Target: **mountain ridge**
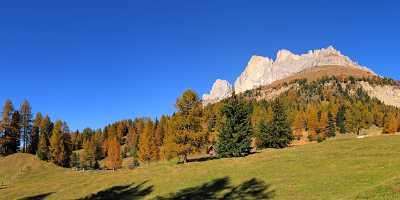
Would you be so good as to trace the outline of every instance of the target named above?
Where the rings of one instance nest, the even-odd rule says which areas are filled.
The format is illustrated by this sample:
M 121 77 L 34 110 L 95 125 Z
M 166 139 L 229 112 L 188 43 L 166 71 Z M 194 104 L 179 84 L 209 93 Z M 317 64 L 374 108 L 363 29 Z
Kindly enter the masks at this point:
M 217 102 L 229 96 L 227 93 L 233 90 L 238 94 L 245 92 L 245 91 L 254 89 L 258 87 L 267 85 L 279 80 L 289 77 L 304 70 L 316 67 L 331 66 L 339 66 L 358 69 L 369 73 L 372 75 L 378 76 L 372 70 L 353 61 L 348 57 L 342 54 L 332 46 L 326 48 L 311 50 L 304 54 L 297 55 L 288 50 L 284 49 L 278 51 L 275 60 L 270 58 L 256 55 L 253 55 L 250 59 L 245 69 L 235 81 L 234 87 L 232 87 L 228 81 L 219 79 L 214 84 L 209 94 L 203 94 L 203 102 L 205 105 Z M 227 90 L 222 90 L 223 87 Z

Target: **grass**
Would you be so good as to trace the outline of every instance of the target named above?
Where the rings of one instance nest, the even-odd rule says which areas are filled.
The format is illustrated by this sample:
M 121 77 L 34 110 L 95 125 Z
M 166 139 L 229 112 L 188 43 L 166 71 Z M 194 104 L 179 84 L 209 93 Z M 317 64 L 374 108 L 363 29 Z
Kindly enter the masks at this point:
M 258 199 L 345 199 L 400 199 L 400 136 L 380 136 L 361 139 L 345 138 L 330 140 L 317 144 L 312 144 L 277 150 L 266 150 L 246 157 L 221 159 L 178 165 L 166 162 L 148 165 L 134 170 L 123 169 L 116 172 L 102 171 L 78 172 L 57 167 L 51 164 L 38 161 L 29 155 L 19 154 L 0 159 L 0 190 L 0 199 L 17 199 L 22 198 L 35 199 L 106 199 L 112 196 L 121 199 L 152 199 L 158 196 L 180 199 L 190 198 L 207 199 L 217 198 L 234 199 L 244 195 Z

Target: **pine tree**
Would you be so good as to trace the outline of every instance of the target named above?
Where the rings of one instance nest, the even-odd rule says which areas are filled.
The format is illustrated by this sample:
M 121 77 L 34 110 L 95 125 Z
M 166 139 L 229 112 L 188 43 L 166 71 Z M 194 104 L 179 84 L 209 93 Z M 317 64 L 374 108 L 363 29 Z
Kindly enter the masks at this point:
M 18 151 L 19 150 L 20 142 L 20 135 L 21 137 L 20 128 L 20 115 L 18 111 L 14 111 L 12 115 L 11 123 L 10 125 L 11 137 L 12 139 L 10 147 L 11 153 L 14 153 Z
M 40 134 L 42 134 L 44 135 L 46 139 L 48 144 L 49 144 L 49 141 L 52 134 L 54 124 L 51 121 L 50 117 L 47 115 L 42 119 L 40 129 Z
M 232 97 L 223 102 L 223 105 L 220 111 L 223 116 L 222 124 L 220 126 L 219 130 L 219 134 L 216 147 L 219 156 L 224 157 L 235 157 L 244 156 L 249 154 L 251 150 L 251 146 L 252 128 L 250 116 L 250 110 L 243 99 L 233 94 Z
M 28 146 L 29 147 L 31 143 L 31 141 L 30 140 L 32 132 L 32 116 L 31 107 L 28 101 L 26 100 L 25 99 L 21 105 L 20 111 L 21 119 L 21 130 L 23 147 L 22 150 L 24 152 L 29 152 Z
M 287 116 L 284 108 L 283 105 L 279 99 L 278 99 L 273 102 L 273 119 L 271 124 L 269 128 L 268 127 L 264 130 L 266 130 L 265 136 L 263 142 L 265 148 L 282 148 L 287 147 L 294 138 L 292 134 L 292 132 L 290 124 L 287 119 Z
M 174 140 L 177 154 L 183 162 L 187 162 L 187 157 L 189 154 L 200 150 L 203 145 L 204 145 L 206 136 L 203 131 L 201 126 L 202 112 L 202 106 L 197 94 L 191 90 L 187 90 L 177 99 L 176 103 L 176 107 L 178 111 L 174 116 L 175 126 L 175 136 Z
M 338 112 L 336 116 L 336 123 L 339 129 L 339 132 L 342 134 L 346 133 L 345 117 L 346 113 L 346 109 L 344 105 L 341 105 L 339 108 Z
M 109 169 L 115 170 L 121 168 L 122 162 L 120 152 L 120 144 L 116 136 L 112 137 L 114 138 L 109 139 L 108 143 L 107 154 L 106 163 L 106 167 Z
M 39 112 L 38 112 L 35 117 L 32 129 L 32 132 L 30 136 L 30 143 L 28 148 L 28 152 L 32 154 L 36 154 L 36 153 L 38 146 L 39 140 L 40 128 L 41 122 L 43 118 L 41 113 Z
M 329 137 L 335 137 L 336 135 L 336 130 L 334 118 L 331 112 L 328 112 L 328 120 L 327 135 Z

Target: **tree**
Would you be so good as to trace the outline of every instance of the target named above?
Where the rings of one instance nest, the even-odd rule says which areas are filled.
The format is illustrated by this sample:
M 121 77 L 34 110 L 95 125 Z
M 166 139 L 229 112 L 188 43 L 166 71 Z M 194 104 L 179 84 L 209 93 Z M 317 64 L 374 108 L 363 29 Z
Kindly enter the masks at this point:
M 384 120 L 384 125 L 382 133 L 385 134 L 395 134 L 393 133 L 397 132 L 397 120 L 394 114 L 393 113 L 389 113 L 385 115 Z
M 11 124 L 12 116 L 14 109 L 11 101 L 10 100 L 6 100 L 5 105 L 4 103 L 2 117 L 0 125 L 0 154 L 2 154 L 6 155 L 14 152 L 11 146 L 12 146 L 13 140 L 15 140 L 16 139 L 12 137 L 12 131 L 10 126 Z
M 29 149 L 27 148 L 30 146 L 31 142 L 30 140 L 32 132 L 32 116 L 31 107 L 28 101 L 26 100 L 24 100 L 20 107 L 21 123 L 21 130 L 23 147 L 22 150 L 24 152 L 28 152 Z
M 18 151 L 19 150 L 20 142 L 20 137 L 21 135 L 20 130 L 20 115 L 18 111 L 14 111 L 12 115 L 11 124 L 10 123 L 11 138 L 12 138 L 11 142 L 10 147 L 11 152 L 14 153 Z
M 94 137 L 93 137 L 91 138 L 90 138 L 84 142 L 83 149 L 82 153 L 80 153 L 80 167 L 84 168 L 85 169 L 95 169 L 99 167 L 96 157 L 97 158 L 96 154 L 97 152 L 97 147 L 94 140 Z
M 238 157 L 247 155 L 251 152 L 251 148 L 252 128 L 250 116 L 250 110 L 244 99 L 237 96 L 233 93 L 232 97 L 224 101 L 221 109 L 221 113 L 223 117 L 219 130 L 219 134 L 216 147 L 219 156 L 224 157 Z
M 318 117 L 318 112 L 315 105 L 311 105 L 308 107 L 307 114 L 307 121 L 308 137 L 310 141 L 315 140 L 317 136 L 319 129 L 318 131 L 319 126 Z
M 67 124 L 61 120 L 57 120 L 59 121 L 56 121 L 54 127 L 50 141 L 51 146 L 50 150 L 51 156 L 51 160 L 56 164 L 65 167 L 69 166 L 70 156 L 72 152 L 71 141 L 71 140 Z
M 52 134 L 54 124 L 51 121 L 50 117 L 47 115 L 42 119 L 40 127 L 40 134 L 43 134 L 45 137 L 47 141 L 48 144 L 50 139 L 50 138 Z
M 266 148 L 282 148 L 287 147 L 294 138 L 292 134 L 292 132 L 290 124 L 287 119 L 287 116 L 284 108 L 283 105 L 279 99 L 278 99 L 273 102 L 273 119 L 271 124 L 270 127 L 266 126 L 262 126 L 260 130 L 261 131 L 263 131 L 264 138 L 263 136 L 262 140 L 263 146 Z
M 39 141 L 40 129 L 41 122 L 43 118 L 41 113 L 39 111 L 36 115 L 33 123 L 32 132 L 30 136 L 30 143 L 28 147 L 28 152 L 32 154 L 36 154 L 36 153 L 38 146 Z
M 303 112 L 297 112 L 297 114 L 296 114 L 292 125 L 294 130 L 294 134 L 296 138 L 297 137 L 298 141 L 303 135 L 304 125 L 305 125 L 304 114 Z
M 328 127 L 326 128 L 327 130 L 326 132 L 328 137 L 335 137 L 336 135 L 336 130 L 334 118 L 331 112 L 328 112 Z
M 191 153 L 199 151 L 204 144 L 205 140 L 205 135 L 202 129 L 201 123 L 202 115 L 202 107 L 201 102 L 195 92 L 191 90 L 187 90 L 177 99 L 176 103 L 176 107 L 178 112 L 174 115 L 175 127 L 176 128 L 174 141 L 176 145 L 176 152 L 183 162 L 187 162 L 187 156 Z
M 115 170 L 121 168 L 122 162 L 120 152 L 120 144 L 116 136 L 115 136 L 108 140 L 107 156 L 106 161 L 106 167 L 109 169 Z
M 139 140 L 139 157 L 140 161 L 148 163 L 149 162 L 153 160 L 152 154 L 154 142 L 154 125 L 153 123 L 150 119 L 145 121 L 145 126 Z
M 345 119 L 346 111 L 346 107 L 343 105 L 342 104 L 339 108 L 339 109 L 336 116 L 336 125 L 338 126 L 339 130 L 340 133 L 342 134 L 346 133 Z
M 368 124 L 366 122 L 367 117 L 366 115 L 368 111 L 367 110 L 366 105 L 365 107 L 361 101 L 356 101 L 351 107 L 349 110 L 349 112 L 346 112 L 346 129 L 347 129 L 358 135 L 360 134 L 361 129 L 368 128 Z
M 41 133 L 40 136 L 38 146 L 37 152 L 36 153 L 39 159 L 44 160 L 46 161 L 50 159 L 50 155 L 49 144 L 47 138 L 45 134 Z
M 320 115 L 321 116 L 319 122 L 319 134 L 318 136 L 320 141 L 325 140 L 326 136 L 327 138 L 329 134 L 328 132 L 329 130 L 328 128 L 329 124 L 328 113 L 324 112 L 321 112 Z

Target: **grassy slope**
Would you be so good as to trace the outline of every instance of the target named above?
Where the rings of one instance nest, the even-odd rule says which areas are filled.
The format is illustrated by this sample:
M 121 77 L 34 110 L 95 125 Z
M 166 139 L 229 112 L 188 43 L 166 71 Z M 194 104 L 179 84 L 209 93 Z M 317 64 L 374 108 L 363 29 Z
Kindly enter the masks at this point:
M 20 171 L 14 161 L 19 159 L 6 158 L 0 159 L 0 179 L 8 185 L 4 187 L 0 186 L 0 199 L 14 199 L 43 194 L 49 194 L 48 199 L 76 199 L 114 186 L 134 183 L 139 184 L 146 180 L 145 186 L 153 186 L 153 191 L 144 198 L 148 199 L 160 195 L 165 195 L 189 187 L 198 186 L 218 178 L 229 177 L 234 186 L 252 178 L 262 180 L 271 185 L 269 189 L 275 191 L 275 199 L 365 199 L 370 198 L 395 199 L 399 197 L 400 173 L 400 136 L 381 136 L 362 139 L 337 139 L 318 144 L 313 144 L 278 150 L 268 150 L 242 158 L 223 159 L 179 165 L 164 163 L 151 165 L 135 170 L 121 170 L 117 172 L 77 172 L 67 169 L 58 168 L 50 164 L 40 164 L 43 167 L 33 167 L 25 170 L 18 176 L 4 175 Z M 130 199 L 128 194 L 124 199 Z M 32 161 L 34 166 L 38 164 Z

